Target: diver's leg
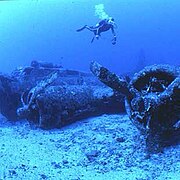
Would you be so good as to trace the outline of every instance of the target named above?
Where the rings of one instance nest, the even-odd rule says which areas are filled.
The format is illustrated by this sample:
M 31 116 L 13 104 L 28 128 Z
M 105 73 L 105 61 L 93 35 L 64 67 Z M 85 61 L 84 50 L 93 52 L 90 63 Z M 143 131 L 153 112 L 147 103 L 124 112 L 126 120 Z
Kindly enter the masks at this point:
M 91 31 L 97 30 L 96 29 L 96 28 L 91 26 L 86 25 L 81 28 L 76 30 L 78 32 L 83 31 L 81 30 L 87 29 Z
M 78 32 L 83 31 L 81 30 L 87 29 L 93 32 L 96 31 L 98 31 L 98 28 L 96 27 L 86 25 L 81 28 L 76 30 Z
M 97 28 L 92 26 L 86 26 L 86 30 L 87 29 L 94 32 Z
M 79 32 L 87 28 L 87 25 L 83 26 L 82 28 L 75 30 L 78 32 Z

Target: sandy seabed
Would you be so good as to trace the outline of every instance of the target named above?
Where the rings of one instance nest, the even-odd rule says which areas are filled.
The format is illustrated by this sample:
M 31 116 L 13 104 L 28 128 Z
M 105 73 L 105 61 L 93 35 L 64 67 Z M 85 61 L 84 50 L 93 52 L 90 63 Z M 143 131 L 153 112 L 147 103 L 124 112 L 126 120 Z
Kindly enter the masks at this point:
M 176 180 L 180 179 L 180 145 L 172 146 L 165 148 L 163 153 L 154 154 L 149 157 L 146 152 L 144 138 L 128 118 L 128 116 L 123 114 L 115 114 L 113 115 L 104 115 L 83 120 L 60 129 L 48 130 L 43 130 L 30 126 L 26 121 L 22 121 L 14 123 L 9 122 L 3 117 L 1 117 L 0 132 L 0 180 L 12 179 L 17 180 L 39 180 L 43 179 L 52 180 Z

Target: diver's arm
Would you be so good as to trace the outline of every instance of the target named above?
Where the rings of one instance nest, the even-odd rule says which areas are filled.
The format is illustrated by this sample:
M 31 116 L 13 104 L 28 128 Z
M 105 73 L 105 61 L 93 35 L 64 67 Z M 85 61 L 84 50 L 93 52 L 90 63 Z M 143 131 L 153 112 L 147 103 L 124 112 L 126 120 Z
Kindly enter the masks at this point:
M 116 38 L 116 34 L 113 27 L 111 27 L 111 30 L 114 38 Z
M 116 43 L 116 38 L 117 40 L 116 35 L 116 34 L 113 27 L 111 27 L 111 30 L 113 35 L 112 44 L 115 45 Z
M 93 43 L 95 36 L 94 36 L 91 41 L 91 43 Z

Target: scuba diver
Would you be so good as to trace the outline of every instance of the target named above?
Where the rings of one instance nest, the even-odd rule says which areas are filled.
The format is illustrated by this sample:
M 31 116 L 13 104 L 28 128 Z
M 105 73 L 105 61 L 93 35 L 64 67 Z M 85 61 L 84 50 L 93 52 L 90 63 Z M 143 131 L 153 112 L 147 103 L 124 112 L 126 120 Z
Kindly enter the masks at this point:
M 107 18 L 109 19 L 105 19 L 101 21 L 95 26 L 90 26 L 86 25 L 81 28 L 75 31 L 79 32 L 85 29 L 87 29 L 93 32 L 94 34 L 93 39 L 92 37 L 91 43 L 93 42 L 96 37 L 97 41 L 101 35 L 101 33 L 107 31 L 111 29 L 113 35 L 112 44 L 115 45 L 116 43 L 116 38 L 117 40 L 116 36 L 115 31 L 114 29 L 118 27 L 117 26 L 115 23 L 113 18 Z

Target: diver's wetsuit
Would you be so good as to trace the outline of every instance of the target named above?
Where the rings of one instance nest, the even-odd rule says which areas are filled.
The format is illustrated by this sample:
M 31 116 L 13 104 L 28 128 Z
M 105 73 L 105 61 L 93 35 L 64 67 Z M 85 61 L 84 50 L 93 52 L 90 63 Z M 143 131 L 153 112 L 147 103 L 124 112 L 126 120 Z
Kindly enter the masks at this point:
M 78 32 L 83 31 L 81 30 L 87 29 L 93 32 L 95 36 L 92 38 L 91 43 L 93 42 L 95 37 L 97 38 L 95 39 L 99 39 L 99 36 L 101 36 L 101 33 L 107 31 L 111 29 L 112 33 L 114 37 L 113 36 L 112 43 L 113 45 L 116 44 L 116 35 L 114 29 L 114 24 L 109 22 L 109 20 L 105 19 L 101 21 L 95 26 L 88 26 L 86 25 L 76 31 Z M 114 22 L 113 20 L 112 22 Z

